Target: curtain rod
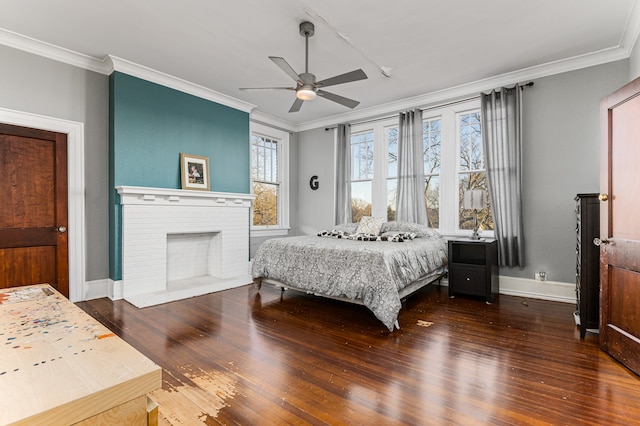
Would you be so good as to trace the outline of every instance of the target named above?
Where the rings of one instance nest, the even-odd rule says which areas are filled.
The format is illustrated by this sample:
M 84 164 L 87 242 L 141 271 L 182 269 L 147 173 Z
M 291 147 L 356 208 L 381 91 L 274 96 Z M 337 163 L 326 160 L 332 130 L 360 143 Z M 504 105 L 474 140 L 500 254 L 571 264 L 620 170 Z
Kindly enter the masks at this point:
M 480 97 L 480 95 L 473 96 L 458 100 L 423 108 L 421 107 L 422 111 L 427 111 L 457 104 L 469 101 Z M 391 118 L 396 117 L 400 113 L 395 113 L 395 114 L 377 118 L 351 123 L 351 125 L 355 125 L 364 124 L 372 122 L 381 121 Z M 527 87 L 532 87 L 535 83 L 531 81 L 525 84 L 519 86 L 522 90 Z M 332 130 L 337 128 L 337 126 L 331 126 L 329 127 L 325 127 L 325 131 Z

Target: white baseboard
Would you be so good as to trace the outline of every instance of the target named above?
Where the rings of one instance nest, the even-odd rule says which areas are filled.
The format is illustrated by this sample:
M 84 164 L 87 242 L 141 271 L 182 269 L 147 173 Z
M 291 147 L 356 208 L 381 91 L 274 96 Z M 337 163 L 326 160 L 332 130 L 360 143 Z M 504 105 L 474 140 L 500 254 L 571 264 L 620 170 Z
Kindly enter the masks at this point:
M 499 293 L 501 294 L 526 298 L 546 300 L 574 304 L 576 303 L 576 299 L 575 284 L 551 281 L 538 281 L 530 279 L 506 276 L 499 276 Z M 448 279 L 444 279 L 441 284 L 448 286 Z
M 506 276 L 500 276 L 500 294 L 511 295 L 526 298 L 540 299 L 560 302 L 574 304 L 576 303 L 576 287 L 574 283 L 567 283 L 551 281 L 538 281 L 530 279 Z
M 114 281 L 110 279 L 110 284 L 108 296 L 111 300 L 120 300 L 124 298 L 124 289 L 123 282 L 122 280 Z
M 84 301 L 91 300 L 99 298 L 108 297 L 112 300 L 123 299 L 123 289 L 122 280 L 114 281 L 108 278 L 90 281 L 86 281 L 83 286 L 83 296 L 81 300 Z
M 83 287 L 83 301 L 95 299 L 105 297 L 107 297 L 108 293 L 109 283 L 112 280 L 106 279 L 99 279 L 101 280 L 86 281 Z

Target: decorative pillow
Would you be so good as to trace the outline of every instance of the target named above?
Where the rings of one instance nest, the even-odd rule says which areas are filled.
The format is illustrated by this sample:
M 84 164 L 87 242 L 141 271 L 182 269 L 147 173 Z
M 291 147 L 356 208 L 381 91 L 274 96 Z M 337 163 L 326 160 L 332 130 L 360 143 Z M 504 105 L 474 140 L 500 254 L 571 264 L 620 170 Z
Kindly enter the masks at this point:
M 352 223 L 345 223 L 337 225 L 333 228 L 334 230 L 339 231 L 350 234 L 355 233 L 358 226 L 358 223 L 350 222 Z
M 361 234 L 368 234 L 379 235 L 382 225 L 385 221 L 385 219 L 380 217 L 363 216 L 360 221 L 356 230 L 356 233 Z
M 381 230 L 382 233 L 389 232 L 407 232 L 416 234 L 416 238 L 440 238 L 441 236 L 437 231 L 425 225 L 410 222 L 396 221 L 389 221 L 391 222 L 386 222 L 382 225 Z

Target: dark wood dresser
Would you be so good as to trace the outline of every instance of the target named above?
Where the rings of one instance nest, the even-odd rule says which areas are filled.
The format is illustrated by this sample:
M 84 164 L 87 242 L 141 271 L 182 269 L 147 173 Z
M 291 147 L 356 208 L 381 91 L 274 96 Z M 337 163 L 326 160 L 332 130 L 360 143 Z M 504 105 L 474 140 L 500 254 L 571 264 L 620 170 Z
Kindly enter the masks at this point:
M 593 244 L 593 239 L 599 236 L 600 203 L 596 194 L 579 194 L 575 197 L 576 205 L 575 211 L 576 215 L 576 286 L 577 310 L 580 321 L 580 337 L 584 338 L 587 330 L 597 331 L 599 324 L 599 296 L 600 290 L 599 267 L 599 248 Z

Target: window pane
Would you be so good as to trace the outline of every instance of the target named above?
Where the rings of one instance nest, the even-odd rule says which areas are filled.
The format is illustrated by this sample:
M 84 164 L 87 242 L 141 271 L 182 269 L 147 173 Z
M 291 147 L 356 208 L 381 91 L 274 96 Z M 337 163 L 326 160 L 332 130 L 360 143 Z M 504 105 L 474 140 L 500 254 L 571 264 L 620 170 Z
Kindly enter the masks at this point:
M 427 212 L 428 225 L 432 228 L 439 228 L 440 198 L 439 199 L 440 191 L 440 180 L 439 176 L 429 176 L 424 180 L 426 181 L 425 190 L 425 200 Z
M 257 226 L 278 225 L 278 185 L 261 183 L 253 183 L 253 191 L 256 197 L 253 203 L 253 225 Z
M 441 161 L 441 119 L 435 119 L 433 120 L 428 120 L 423 122 L 423 136 L 424 158 L 424 171 L 425 175 L 440 173 Z
M 424 193 L 427 212 L 428 225 L 433 228 L 439 228 L 440 198 L 439 186 L 440 180 L 439 176 L 441 169 L 441 119 L 437 118 L 423 121 L 423 159 L 425 179 L 425 189 Z
M 278 150 L 276 141 L 271 140 L 269 145 L 271 162 L 270 167 L 269 182 L 278 182 Z
M 485 191 L 485 209 L 477 211 L 478 217 L 478 224 L 479 230 L 494 230 L 494 223 L 490 207 L 490 203 L 487 188 L 485 172 L 467 173 L 460 174 L 459 199 L 459 229 L 473 230 L 474 210 L 465 210 L 463 204 L 463 199 L 464 191 L 474 189 L 481 189 Z
M 372 181 L 365 181 L 363 182 L 352 182 L 351 186 L 352 214 L 352 222 L 358 222 L 362 216 L 371 216 L 372 198 Z
M 253 180 L 278 183 L 278 144 L 277 140 L 255 135 L 252 135 L 252 176 Z
M 373 178 L 373 162 L 374 148 L 373 131 L 352 135 L 351 140 L 352 173 L 352 180 L 364 180 Z
M 474 113 L 464 114 L 460 115 L 459 120 L 460 164 L 459 171 L 484 170 L 482 150 L 482 138 L 479 111 Z
M 251 162 L 252 160 L 251 167 L 251 174 L 252 180 L 256 180 L 258 175 L 262 172 L 260 172 L 261 169 L 259 159 L 259 147 L 257 143 L 257 137 L 254 135 L 252 135 L 251 140 Z
M 396 220 L 396 211 L 397 189 L 397 179 L 387 179 L 387 220 L 390 221 Z
M 459 116 L 459 140 L 460 146 L 459 183 L 458 200 L 459 216 L 458 225 L 459 229 L 471 230 L 474 226 L 474 217 L 477 212 L 478 230 L 494 230 L 494 224 L 489 202 L 487 188 L 483 157 L 482 136 L 480 118 L 480 113 L 477 111 L 472 113 L 463 114 Z M 485 197 L 486 201 L 484 209 L 476 211 L 464 209 L 463 203 L 464 191 L 474 189 L 481 189 L 485 191 Z
M 388 152 L 388 171 L 387 177 L 398 177 L 398 129 L 395 127 L 391 128 L 386 129 Z

